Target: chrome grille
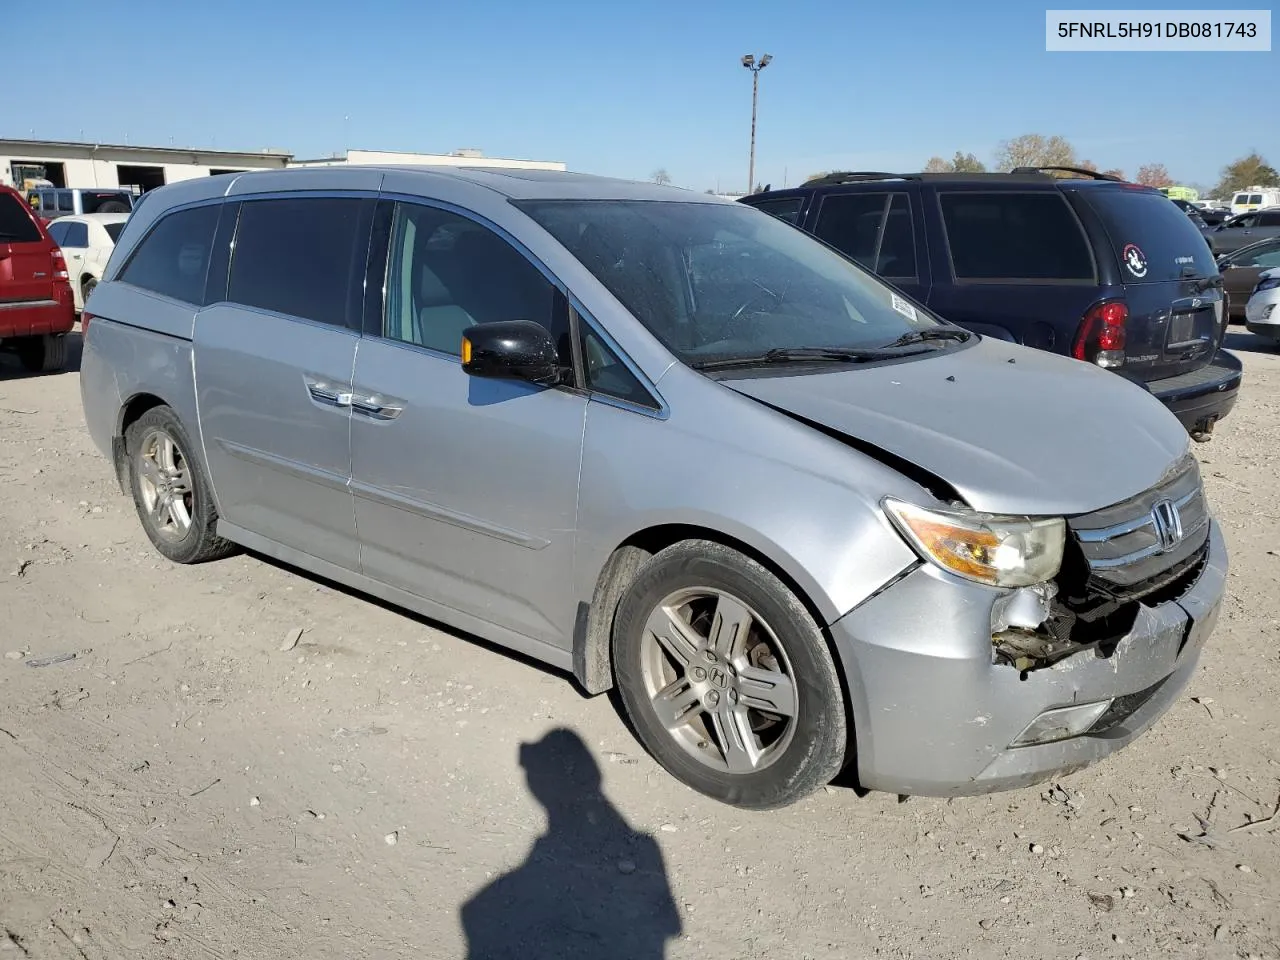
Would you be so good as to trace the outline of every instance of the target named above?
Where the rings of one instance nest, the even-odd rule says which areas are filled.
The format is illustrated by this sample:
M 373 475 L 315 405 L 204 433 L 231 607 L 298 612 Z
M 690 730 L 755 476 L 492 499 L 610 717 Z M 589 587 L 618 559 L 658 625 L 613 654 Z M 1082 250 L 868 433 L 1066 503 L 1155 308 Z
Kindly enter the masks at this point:
M 1069 525 L 1089 570 L 1089 592 L 1097 591 L 1114 597 L 1133 598 L 1157 589 L 1195 564 L 1206 546 L 1210 517 L 1196 460 L 1188 454 L 1162 483 L 1124 502 L 1069 520 Z

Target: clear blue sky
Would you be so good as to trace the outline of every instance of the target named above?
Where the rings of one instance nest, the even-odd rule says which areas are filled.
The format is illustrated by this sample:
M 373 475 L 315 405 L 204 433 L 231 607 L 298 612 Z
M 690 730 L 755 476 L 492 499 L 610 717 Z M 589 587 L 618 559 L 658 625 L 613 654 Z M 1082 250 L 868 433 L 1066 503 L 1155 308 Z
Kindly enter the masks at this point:
M 1278 53 L 1045 53 L 1044 5 L 1004 2 L 976 5 L 930 0 L 906 7 L 867 3 L 652 0 L 642 3 L 505 0 L 359 0 L 231 0 L 198 4 L 65 0 L 58 8 L 56 43 L 33 42 L 5 45 L 5 75 L 12 81 L 0 103 L 0 136 L 69 139 L 246 149 L 278 146 L 305 158 L 355 148 L 442 152 L 476 146 L 488 155 L 563 160 L 574 170 L 640 178 L 665 167 L 679 186 L 738 190 L 746 185 L 751 76 L 739 63 L 744 52 L 771 53 L 775 61 L 762 73 L 756 179 L 779 186 L 823 169 L 917 169 L 932 155 L 971 150 L 988 163 L 1000 141 L 1027 132 L 1065 135 L 1088 160 L 1133 174 L 1142 162 L 1163 161 L 1178 181 L 1214 184 L 1223 164 L 1255 148 L 1280 165 L 1280 125 L 1265 118 L 1280 77 Z

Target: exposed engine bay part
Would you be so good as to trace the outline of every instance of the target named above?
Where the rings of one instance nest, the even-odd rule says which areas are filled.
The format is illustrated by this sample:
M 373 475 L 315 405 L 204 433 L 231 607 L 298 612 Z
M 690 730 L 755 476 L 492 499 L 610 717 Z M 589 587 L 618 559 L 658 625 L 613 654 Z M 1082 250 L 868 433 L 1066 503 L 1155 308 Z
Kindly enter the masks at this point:
M 995 662 L 1006 663 L 1023 672 L 1047 666 L 1083 648 L 1083 644 L 1069 639 L 1069 631 L 1055 630 L 1055 600 L 1058 591 L 1055 583 L 1042 583 L 1015 590 L 997 600 L 993 606 L 991 618 L 992 640 Z

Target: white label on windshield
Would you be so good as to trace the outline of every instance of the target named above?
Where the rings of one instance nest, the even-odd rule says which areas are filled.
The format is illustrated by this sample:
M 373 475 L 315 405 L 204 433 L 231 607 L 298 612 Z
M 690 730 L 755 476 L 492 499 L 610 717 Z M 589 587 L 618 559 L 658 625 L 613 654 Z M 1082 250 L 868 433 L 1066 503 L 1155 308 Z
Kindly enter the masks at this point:
M 895 292 L 892 296 L 892 305 L 895 310 L 913 322 L 917 322 L 917 314 L 915 308 L 909 303 L 897 294 Z

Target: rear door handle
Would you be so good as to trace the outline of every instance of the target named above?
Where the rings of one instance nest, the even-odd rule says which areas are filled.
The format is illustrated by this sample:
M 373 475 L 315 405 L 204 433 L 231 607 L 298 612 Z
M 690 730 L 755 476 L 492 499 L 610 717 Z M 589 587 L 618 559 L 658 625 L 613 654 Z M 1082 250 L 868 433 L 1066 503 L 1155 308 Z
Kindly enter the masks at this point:
M 349 404 L 353 411 L 374 419 L 383 420 L 392 420 L 398 417 L 403 411 L 404 407 L 382 402 L 378 398 L 370 396 L 360 396 L 352 395 L 349 399 Z

